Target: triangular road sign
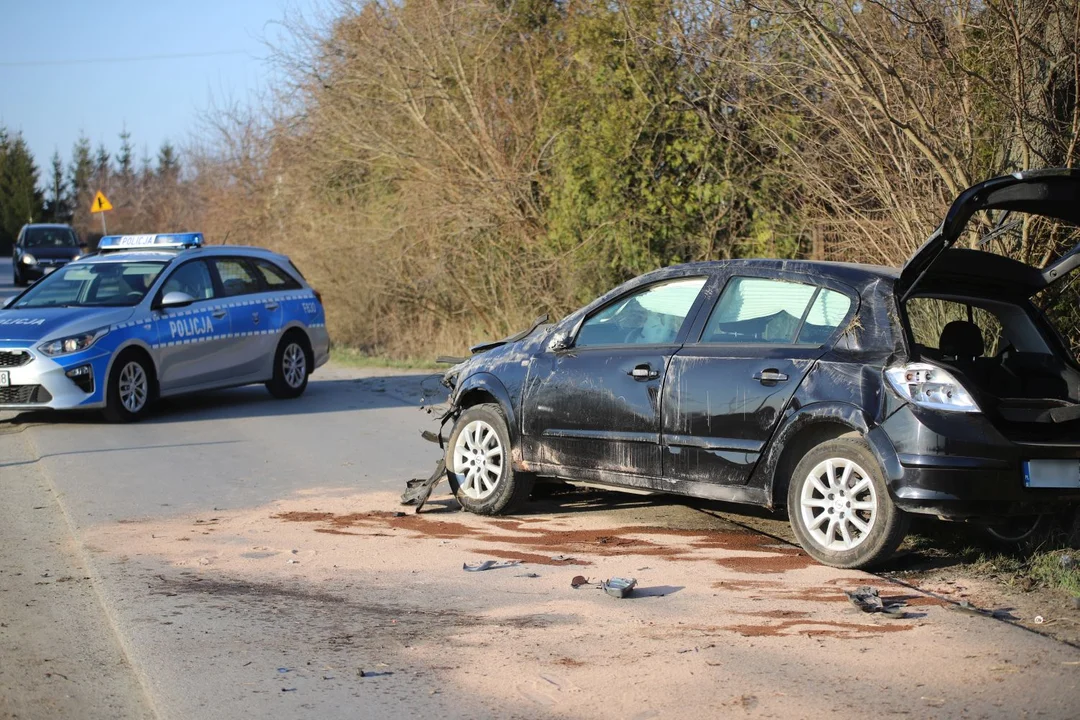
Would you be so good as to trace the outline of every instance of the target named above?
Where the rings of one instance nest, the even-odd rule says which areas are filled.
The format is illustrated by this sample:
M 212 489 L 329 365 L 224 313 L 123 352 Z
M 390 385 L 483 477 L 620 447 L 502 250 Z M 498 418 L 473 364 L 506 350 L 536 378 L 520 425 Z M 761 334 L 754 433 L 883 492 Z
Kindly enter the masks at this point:
M 91 210 L 93 212 L 101 212 L 113 210 L 113 207 L 109 201 L 100 190 L 98 191 L 93 200 Z

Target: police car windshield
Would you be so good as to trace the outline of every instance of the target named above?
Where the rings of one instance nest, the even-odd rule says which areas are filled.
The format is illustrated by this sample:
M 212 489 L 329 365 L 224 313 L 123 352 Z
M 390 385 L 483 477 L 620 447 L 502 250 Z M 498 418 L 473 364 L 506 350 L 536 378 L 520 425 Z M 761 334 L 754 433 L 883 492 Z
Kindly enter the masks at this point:
M 61 268 L 37 282 L 14 304 L 13 308 L 134 306 L 144 298 L 166 263 L 147 261 L 127 262 L 77 263 Z

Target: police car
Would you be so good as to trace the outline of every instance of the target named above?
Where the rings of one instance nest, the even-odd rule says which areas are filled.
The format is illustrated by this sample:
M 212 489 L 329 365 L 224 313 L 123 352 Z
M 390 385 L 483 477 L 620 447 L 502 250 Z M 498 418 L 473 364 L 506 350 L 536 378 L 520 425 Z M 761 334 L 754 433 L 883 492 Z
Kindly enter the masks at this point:
M 310 373 L 329 359 L 329 341 L 321 299 L 286 257 L 261 248 L 230 246 L 204 246 L 201 233 L 104 236 L 97 252 L 58 269 L 5 303 L 0 313 L 0 410 L 101 408 L 109 421 L 122 422 L 143 418 L 154 399 L 216 388 L 264 383 L 274 397 L 293 398 L 304 393 Z

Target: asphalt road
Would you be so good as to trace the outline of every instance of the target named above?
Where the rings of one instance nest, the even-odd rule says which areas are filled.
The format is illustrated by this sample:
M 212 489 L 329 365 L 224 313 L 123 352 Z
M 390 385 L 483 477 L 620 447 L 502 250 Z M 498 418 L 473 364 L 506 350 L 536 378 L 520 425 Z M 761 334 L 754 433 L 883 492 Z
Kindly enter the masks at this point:
M 0 259 L 0 303 L 6 298 L 16 293 L 16 289 L 12 282 L 12 257 L 3 255 Z
M 444 494 L 419 516 L 395 503 L 406 479 L 427 474 L 439 453 L 417 432 L 432 422 L 418 407 L 437 396 L 437 382 L 424 375 L 323 368 L 298 401 L 275 401 L 259 386 L 166 402 L 147 422 L 124 426 L 104 425 L 96 415 L 0 414 L 0 717 L 325 718 L 438 716 L 443 717 L 863 717 L 899 714 L 918 717 L 1080 717 L 1080 650 L 1013 625 L 1008 608 L 994 608 L 997 617 L 954 610 L 965 588 L 939 588 L 929 595 L 866 574 L 822 568 L 778 539 L 749 532 L 705 508 L 629 495 L 570 496 L 539 503 L 521 518 L 489 519 L 459 513 Z M 859 613 L 840 592 L 863 584 L 908 604 L 901 620 Z M 636 576 L 640 591 L 627 601 L 609 598 L 591 584 L 612 575 Z M 488 559 L 520 564 L 480 573 L 462 572 L 462 565 Z M 0 264 L 0 296 L 10 291 L 10 268 Z M 579 572 L 591 583 L 576 591 L 569 580 Z

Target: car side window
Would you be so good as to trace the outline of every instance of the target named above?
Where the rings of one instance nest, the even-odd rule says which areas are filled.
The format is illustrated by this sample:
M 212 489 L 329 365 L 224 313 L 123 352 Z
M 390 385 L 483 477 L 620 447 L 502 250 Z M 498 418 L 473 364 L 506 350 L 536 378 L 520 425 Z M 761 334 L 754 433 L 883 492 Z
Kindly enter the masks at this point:
M 162 297 L 171 292 L 183 292 L 198 300 L 210 299 L 214 297 L 214 288 L 209 269 L 203 260 L 195 260 L 183 264 L 173 272 L 163 285 L 161 292 Z
M 669 344 L 675 341 L 681 327 L 706 281 L 706 278 L 688 278 L 654 285 L 618 300 L 602 309 L 584 322 L 574 343 L 578 347 L 608 345 L 639 344 Z
M 272 291 L 289 290 L 296 290 L 301 288 L 300 284 L 283 270 L 269 261 L 255 258 L 254 262 L 268 289 Z
M 822 288 L 811 306 L 796 340 L 796 344 L 818 346 L 824 344 L 847 315 L 851 308 L 852 303 L 851 298 L 842 293 Z
M 260 292 L 260 287 L 258 280 L 247 263 L 240 259 L 214 258 L 213 262 L 221 281 L 225 297 L 231 297 Z
M 851 300 L 846 295 L 812 285 L 781 280 L 747 277 L 733 277 L 727 283 L 705 326 L 700 342 L 740 344 L 822 344 L 845 317 L 851 305 Z

